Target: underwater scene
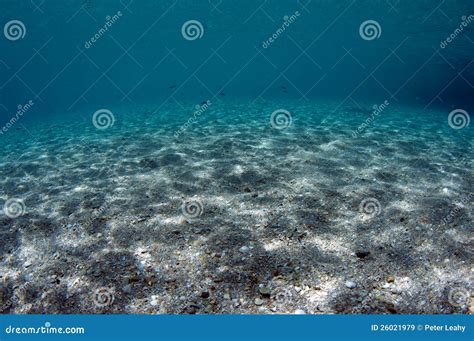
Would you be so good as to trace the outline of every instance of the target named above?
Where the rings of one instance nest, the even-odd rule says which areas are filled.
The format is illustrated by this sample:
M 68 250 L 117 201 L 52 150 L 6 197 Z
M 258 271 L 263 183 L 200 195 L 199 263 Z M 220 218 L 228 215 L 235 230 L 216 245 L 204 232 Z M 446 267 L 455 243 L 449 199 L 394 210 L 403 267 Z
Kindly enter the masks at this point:
M 473 138 L 474 88 L 474 3 L 470 0 L 116 0 L 2 0 L 0 4 L 0 235 L 0 313 L 11 314 L 472 314 L 474 310 L 473 226 L 474 208 Z

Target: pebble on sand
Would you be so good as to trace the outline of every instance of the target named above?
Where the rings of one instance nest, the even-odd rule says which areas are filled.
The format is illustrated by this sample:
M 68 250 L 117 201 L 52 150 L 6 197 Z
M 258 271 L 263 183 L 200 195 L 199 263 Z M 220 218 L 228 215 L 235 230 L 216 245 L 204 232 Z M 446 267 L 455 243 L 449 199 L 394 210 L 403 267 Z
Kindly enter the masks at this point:
M 370 251 L 358 251 L 355 253 L 358 258 L 365 258 L 369 256 L 370 255 Z
M 128 294 L 132 292 L 132 286 L 129 284 L 125 285 L 123 288 L 123 292 Z
M 159 303 L 157 297 L 153 295 L 151 298 L 151 300 L 150 305 L 153 306 L 157 306 Z
M 352 289 L 356 287 L 357 286 L 355 282 L 351 281 L 346 281 L 345 284 L 346 287 Z
M 243 246 L 238 250 L 242 253 L 248 253 L 250 250 L 251 249 L 247 246 Z
M 259 288 L 259 293 L 264 297 L 268 297 L 266 298 L 270 297 L 271 293 L 271 289 L 268 287 L 267 287 L 264 286 Z

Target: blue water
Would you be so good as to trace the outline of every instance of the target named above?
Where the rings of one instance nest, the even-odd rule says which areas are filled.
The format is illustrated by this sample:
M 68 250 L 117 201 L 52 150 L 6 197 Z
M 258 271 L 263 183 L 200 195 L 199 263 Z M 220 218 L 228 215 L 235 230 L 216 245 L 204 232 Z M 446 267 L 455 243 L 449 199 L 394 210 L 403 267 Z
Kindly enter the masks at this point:
M 302 310 L 310 313 L 468 313 L 472 283 L 473 152 L 474 72 L 474 7 L 472 1 L 315 1 L 240 0 L 162 1 L 24 1 L 4 0 L 0 5 L 2 32 L 0 36 L 0 236 L 0 313 L 291 313 Z M 271 294 L 261 293 L 261 287 L 270 288 Z
M 31 99 L 38 104 L 34 111 L 43 117 L 49 113 L 79 110 L 89 104 L 108 106 L 117 103 L 159 103 L 170 98 L 179 101 L 190 99 L 202 101 L 213 98 L 221 92 L 232 98 L 275 98 L 355 100 L 370 100 L 377 103 L 386 99 L 432 107 L 439 105 L 459 107 L 472 104 L 472 79 L 473 25 L 469 25 L 444 48 L 439 47 L 463 22 L 462 18 L 473 14 L 471 1 L 419 1 L 390 5 L 390 1 L 272 1 L 146 1 L 142 3 L 126 0 L 116 3 L 104 1 L 71 1 L 56 3 L 34 0 L 30 2 L 2 1 L 2 25 L 11 20 L 20 20 L 25 24 L 25 37 L 16 41 L 0 40 L 2 82 L 0 102 L 5 106 L 1 116 L 12 114 L 17 106 Z M 197 20 L 203 25 L 202 37 L 192 41 L 184 39 L 181 33 L 182 25 L 189 20 Z M 380 26 L 380 37 L 370 41 L 362 39 L 359 33 L 360 24 L 367 20 L 376 20 Z M 284 17 L 294 15 L 295 11 L 301 13 L 271 45 L 263 49 L 264 42 L 285 24 Z M 107 22 L 106 16 L 115 16 L 119 11 L 123 14 L 97 41 L 86 48 L 87 43 Z

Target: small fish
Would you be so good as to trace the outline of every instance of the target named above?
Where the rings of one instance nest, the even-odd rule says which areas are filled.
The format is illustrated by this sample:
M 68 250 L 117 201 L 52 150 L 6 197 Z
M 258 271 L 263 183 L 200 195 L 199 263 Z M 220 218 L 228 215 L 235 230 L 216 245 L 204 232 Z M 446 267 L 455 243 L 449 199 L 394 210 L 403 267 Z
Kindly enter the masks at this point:
M 172 84 L 174 85 L 169 86 L 169 89 L 173 89 L 176 88 L 176 85 Z
M 225 96 L 227 95 L 223 92 L 221 92 L 220 94 L 221 96 Z

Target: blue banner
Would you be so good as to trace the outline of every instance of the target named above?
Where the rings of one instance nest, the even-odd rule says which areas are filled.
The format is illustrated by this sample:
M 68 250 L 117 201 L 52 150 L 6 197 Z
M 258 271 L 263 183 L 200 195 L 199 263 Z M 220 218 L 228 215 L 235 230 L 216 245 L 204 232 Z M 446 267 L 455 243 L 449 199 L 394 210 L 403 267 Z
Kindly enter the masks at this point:
M 0 315 L 0 340 L 46 339 L 63 340 L 167 340 L 273 340 L 395 340 L 473 340 L 473 317 L 469 315 L 263 315 L 188 315 L 181 316 L 172 315 Z

